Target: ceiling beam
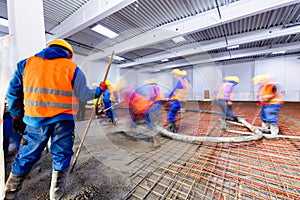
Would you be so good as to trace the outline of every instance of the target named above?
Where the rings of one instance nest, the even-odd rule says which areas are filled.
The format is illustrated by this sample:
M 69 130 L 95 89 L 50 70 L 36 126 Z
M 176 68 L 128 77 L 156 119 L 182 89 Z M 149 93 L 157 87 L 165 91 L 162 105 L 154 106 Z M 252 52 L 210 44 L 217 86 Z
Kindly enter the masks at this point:
M 173 22 L 146 32 L 135 37 L 102 50 L 104 52 L 98 52 L 87 57 L 90 60 L 95 60 L 102 59 L 110 55 L 110 52 L 114 51 L 118 54 L 123 53 L 141 48 L 161 42 L 180 36 L 207 29 L 244 18 L 285 6 L 294 4 L 300 1 L 298 0 L 254 0 L 248 1 L 242 0 L 223 6 L 219 7 L 220 11 L 222 14 L 222 19 L 220 19 L 215 9 L 204 12 L 197 15 Z
M 297 26 L 285 29 L 282 29 L 281 26 L 273 27 L 273 28 L 254 31 L 238 34 L 231 36 L 227 36 L 227 40 L 228 44 L 221 38 L 216 39 L 204 42 L 199 42 L 194 44 L 190 44 L 175 48 L 162 52 L 154 54 L 141 58 L 137 59 L 132 62 L 119 65 L 120 68 L 129 67 L 162 60 L 163 59 L 171 59 L 177 57 L 182 57 L 203 52 L 203 53 L 209 51 L 217 49 L 224 48 L 236 45 L 240 45 L 248 43 L 270 39 L 295 34 L 300 34 L 300 26 Z
M 46 42 L 50 41 L 57 38 L 66 38 L 79 31 L 97 22 L 114 13 L 136 1 L 137 0 L 91 0 L 83 6 L 74 13 L 60 24 L 50 31 L 52 35 L 46 35 Z
M 241 50 L 236 50 L 231 52 L 231 56 L 226 52 L 214 54 L 208 55 L 210 54 L 205 54 L 192 56 L 188 58 L 175 61 L 164 64 L 156 65 L 151 67 L 145 68 L 140 69 L 139 71 L 148 72 L 153 72 L 159 69 L 163 70 L 181 67 L 194 65 L 201 64 L 209 63 L 234 59 L 247 57 L 259 55 L 269 54 L 276 51 L 281 51 L 285 50 L 286 51 L 293 50 L 297 49 L 300 50 L 300 42 L 293 42 L 295 43 L 273 45 L 273 47 L 271 48 L 267 46 L 265 47 L 259 47 Z

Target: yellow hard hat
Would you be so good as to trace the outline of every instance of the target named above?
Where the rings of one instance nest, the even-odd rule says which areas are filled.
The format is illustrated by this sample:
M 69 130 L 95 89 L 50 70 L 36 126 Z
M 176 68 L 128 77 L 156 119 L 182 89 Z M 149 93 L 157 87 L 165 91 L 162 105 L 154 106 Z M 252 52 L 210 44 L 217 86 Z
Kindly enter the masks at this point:
M 186 76 L 187 75 L 187 71 L 186 70 L 182 70 L 181 73 L 182 76 Z
M 236 76 L 226 76 L 226 78 L 225 76 L 223 80 L 226 81 L 231 81 L 237 83 L 239 83 L 239 78 Z
M 105 80 L 105 84 L 108 86 L 112 85 L 110 84 L 112 83 L 108 80 Z
M 58 46 L 59 46 L 69 51 L 71 55 L 70 59 L 71 58 L 72 58 L 74 53 L 71 45 L 66 41 L 62 39 L 54 39 L 54 40 L 50 42 L 47 46 L 48 47 L 55 46 L 53 45 Z
M 152 78 L 150 79 L 149 80 L 150 85 L 151 84 L 155 84 L 157 82 L 156 79 Z
M 267 74 L 261 74 L 263 75 L 259 75 L 255 76 L 252 80 L 252 82 L 255 86 L 255 84 L 258 84 L 262 82 L 267 81 L 271 78 L 271 75 Z
M 182 71 L 181 73 L 180 69 L 176 68 L 177 69 L 173 69 L 171 73 L 173 74 L 180 75 L 181 75 Z

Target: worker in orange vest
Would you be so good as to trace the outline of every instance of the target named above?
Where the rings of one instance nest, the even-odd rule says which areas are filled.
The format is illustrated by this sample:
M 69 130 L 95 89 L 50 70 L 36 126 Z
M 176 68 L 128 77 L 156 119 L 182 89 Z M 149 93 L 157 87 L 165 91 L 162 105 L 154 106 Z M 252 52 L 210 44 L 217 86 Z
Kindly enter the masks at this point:
M 85 101 L 91 100 L 100 96 L 107 86 L 102 82 L 96 89 L 90 89 L 87 85 L 85 76 L 83 72 L 72 59 L 74 53 L 72 47 L 67 41 L 60 39 L 55 39 L 46 46 L 48 47 L 32 56 L 17 63 L 17 68 L 8 88 L 7 97 L 10 113 L 13 118 L 12 122 L 12 126 L 15 132 L 21 133 L 26 143 L 20 146 L 18 154 L 17 154 L 10 174 L 5 186 L 5 199 L 14 199 L 17 193 L 21 188 L 24 180 L 29 173 L 35 163 L 40 159 L 42 152 L 45 148 L 49 139 L 51 139 L 51 145 L 50 149 L 52 157 L 52 177 L 50 189 L 50 199 L 60 199 L 64 193 L 68 171 L 73 153 L 75 119 L 78 108 L 78 99 Z
M 134 90 L 132 87 L 126 87 L 121 90 L 121 95 L 123 99 L 123 102 L 127 102 L 128 103 L 130 116 L 132 120 L 131 127 L 135 127 L 137 122 L 140 120 L 144 120 L 147 124 L 148 128 L 152 130 L 154 127 L 154 125 L 150 115 L 150 109 L 153 103 L 153 101 L 148 99 L 143 95 Z
M 252 81 L 254 85 L 259 83 L 259 88 L 257 92 L 257 97 L 259 102 L 258 104 L 262 106 L 261 113 L 260 117 L 262 121 L 262 129 L 264 130 L 268 129 L 271 133 L 270 137 L 277 136 L 279 132 L 278 119 L 278 115 L 283 103 L 284 103 L 283 99 L 279 95 L 277 89 L 278 91 L 277 83 L 273 82 L 270 81 L 270 75 L 266 74 L 261 74 L 263 75 L 258 75 L 253 78 Z

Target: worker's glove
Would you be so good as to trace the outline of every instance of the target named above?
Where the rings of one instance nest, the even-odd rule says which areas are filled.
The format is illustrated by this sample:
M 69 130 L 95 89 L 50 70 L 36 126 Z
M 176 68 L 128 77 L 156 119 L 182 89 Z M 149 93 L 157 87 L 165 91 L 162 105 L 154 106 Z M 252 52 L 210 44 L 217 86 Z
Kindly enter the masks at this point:
M 107 85 L 103 82 L 100 83 L 100 89 L 101 87 L 102 91 L 105 91 L 107 89 Z
M 23 121 L 23 117 L 19 116 L 20 117 L 13 117 L 12 122 L 12 127 L 14 132 L 19 134 L 23 134 L 25 130 L 26 126 L 26 125 Z

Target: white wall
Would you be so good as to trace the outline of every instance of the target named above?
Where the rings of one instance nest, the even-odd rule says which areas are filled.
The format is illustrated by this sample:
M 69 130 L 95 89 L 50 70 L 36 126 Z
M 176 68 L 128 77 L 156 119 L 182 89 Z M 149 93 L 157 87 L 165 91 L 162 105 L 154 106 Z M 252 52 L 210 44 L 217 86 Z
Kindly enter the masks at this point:
M 170 93 L 173 88 L 173 78 L 170 71 L 163 71 L 165 72 L 154 73 L 152 74 L 152 78 L 155 78 L 160 86 L 164 95 L 166 98 L 168 97 Z
M 268 73 L 272 74 L 272 80 L 279 83 L 281 87 L 279 88 L 285 93 L 284 98 L 285 101 L 295 101 L 299 102 L 300 100 L 300 82 L 299 78 L 300 70 L 300 60 L 296 58 L 300 56 L 286 56 L 284 57 L 276 58 L 265 60 L 259 60 L 255 62 L 255 75 L 262 73 Z
M 222 79 L 221 68 L 220 66 L 216 66 L 214 63 L 210 63 L 205 65 L 195 66 L 192 73 L 193 73 L 193 77 L 192 90 L 194 93 L 194 98 L 190 100 L 204 100 L 204 92 L 205 90 L 209 90 L 210 95 L 210 99 L 212 99 L 214 95 L 214 92 L 217 88 Z
M 300 56 L 286 56 L 282 57 L 272 58 L 230 63 L 228 62 L 221 64 L 211 63 L 195 66 L 192 68 L 186 69 L 192 85 L 192 92 L 189 96 L 189 100 L 204 100 L 204 91 L 209 89 L 210 95 L 210 99 L 213 99 L 215 90 L 217 89 L 219 84 L 222 82 L 222 78 L 226 76 L 232 75 L 239 76 L 240 82 L 234 89 L 234 99 L 238 101 L 256 101 L 256 93 L 257 87 L 252 85 L 251 80 L 255 75 L 269 73 L 273 74 L 272 81 L 278 82 L 280 85 L 280 89 L 285 93 L 284 98 L 285 101 L 293 101 L 300 102 L 300 79 L 298 78 L 300 73 L 300 59 L 296 58 Z M 138 87 L 144 84 L 144 80 L 151 78 L 155 78 L 162 87 L 166 97 L 174 85 L 174 81 L 170 71 L 165 71 L 154 73 L 141 73 L 136 70 L 128 69 L 124 69 L 116 70 L 117 66 L 113 67 L 109 77 L 113 79 L 118 77 L 118 75 L 125 77 L 127 81 L 136 87 Z M 88 64 L 89 84 L 103 76 L 108 63 L 92 63 Z
M 85 60 L 82 60 L 81 64 L 80 65 L 77 63 L 84 72 L 86 76 L 87 80 L 87 84 L 91 87 L 94 84 L 98 84 L 102 81 L 103 81 L 106 71 L 108 63 L 106 62 L 99 62 L 101 61 L 93 62 Z M 113 84 L 116 82 L 119 75 L 119 69 L 116 65 L 112 64 L 110 68 L 110 70 L 107 77 L 107 80 L 110 80 L 112 83 Z
M 223 64 L 222 69 L 222 73 L 223 77 L 228 76 L 235 76 L 239 77 L 240 81 L 238 85 L 235 86 L 234 91 L 234 99 L 242 101 L 245 100 L 247 101 L 252 100 L 254 96 L 253 91 L 252 79 L 254 75 L 254 70 L 255 62 L 253 61 L 246 61 L 248 62 L 234 63 L 229 63 Z

